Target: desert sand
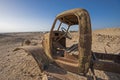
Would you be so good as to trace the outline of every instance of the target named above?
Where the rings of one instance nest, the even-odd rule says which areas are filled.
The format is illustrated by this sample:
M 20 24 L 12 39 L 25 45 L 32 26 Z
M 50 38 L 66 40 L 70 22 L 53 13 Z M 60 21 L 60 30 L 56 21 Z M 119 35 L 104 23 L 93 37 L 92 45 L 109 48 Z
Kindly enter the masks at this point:
M 44 33 L 40 32 L 28 32 L 26 33 L 8 33 L 0 34 L 0 80 L 41 80 L 42 76 L 40 74 L 39 68 L 36 63 L 32 57 L 22 50 L 13 52 L 14 49 L 22 45 L 22 42 L 27 39 L 31 40 L 32 41 L 32 45 L 41 45 L 42 38 Z M 105 53 L 105 52 L 113 54 L 119 54 L 120 52 L 120 28 L 109 28 L 105 29 L 97 30 L 93 31 L 92 36 L 92 51 L 98 52 L 102 52 Z M 69 72 L 67 72 L 58 67 L 54 66 L 55 65 L 50 65 L 49 71 L 50 69 L 51 71 L 47 72 L 47 73 L 49 80 L 90 80 L 91 77 L 88 74 L 86 77 Z M 98 80 L 120 80 L 120 74 L 108 72 L 97 70 L 95 70 L 95 75 L 97 76 Z M 72 35 L 76 35 L 72 37 L 77 38 L 77 35 L 76 33 L 72 33 Z M 76 40 L 71 40 L 74 41 Z

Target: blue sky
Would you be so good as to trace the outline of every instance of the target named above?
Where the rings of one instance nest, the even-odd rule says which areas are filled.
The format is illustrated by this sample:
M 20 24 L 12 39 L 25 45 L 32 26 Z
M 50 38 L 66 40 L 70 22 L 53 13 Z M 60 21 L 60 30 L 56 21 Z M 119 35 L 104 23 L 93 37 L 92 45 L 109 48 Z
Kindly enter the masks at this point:
M 93 29 L 98 29 L 110 27 L 120 27 L 120 0 L 0 0 L 0 32 L 16 32 L 37 31 L 41 31 L 50 30 L 51 27 L 56 15 L 65 10 L 67 10 L 75 8 L 83 8 L 87 9 L 89 13 L 91 18 L 92 28 Z

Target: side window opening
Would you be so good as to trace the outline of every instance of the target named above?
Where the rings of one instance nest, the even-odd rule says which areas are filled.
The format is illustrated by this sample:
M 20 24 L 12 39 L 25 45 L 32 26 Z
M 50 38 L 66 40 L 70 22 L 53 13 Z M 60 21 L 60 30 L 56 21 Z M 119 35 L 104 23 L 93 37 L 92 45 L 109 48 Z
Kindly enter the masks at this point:
M 55 30 L 56 32 L 61 24 L 61 21 L 59 20 L 57 20 L 54 28 L 54 32 Z

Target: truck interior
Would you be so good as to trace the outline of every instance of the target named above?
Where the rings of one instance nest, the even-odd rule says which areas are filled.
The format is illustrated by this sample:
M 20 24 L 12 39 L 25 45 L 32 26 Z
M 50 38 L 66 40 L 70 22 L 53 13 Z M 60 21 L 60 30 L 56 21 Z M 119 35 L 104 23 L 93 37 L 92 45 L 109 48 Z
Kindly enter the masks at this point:
M 78 49 L 77 45 L 78 47 L 77 42 L 78 44 L 77 40 L 73 42 L 72 41 L 74 37 L 73 36 L 71 33 L 72 32 L 77 33 L 79 29 L 78 28 L 78 24 L 73 24 L 71 20 L 67 19 L 67 22 L 62 22 L 58 19 L 56 22 L 55 27 L 53 31 L 52 39 L 53 51 L 53 55 L 55 56 L 66 57 L 74 60 L 75 59 L 76 61 L 78 53 Z M 76 16 L 75 18 L 77 18 Z M 68 56 L 69 54 L 69 58 Z M 73 21 L 73 18 L 72 19 Z

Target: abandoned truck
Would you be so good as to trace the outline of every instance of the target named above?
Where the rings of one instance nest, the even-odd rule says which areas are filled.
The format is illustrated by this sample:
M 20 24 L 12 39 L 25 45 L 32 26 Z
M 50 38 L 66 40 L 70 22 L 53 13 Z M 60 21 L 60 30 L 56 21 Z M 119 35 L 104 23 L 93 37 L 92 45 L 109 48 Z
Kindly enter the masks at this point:
M 120 73 L 120 55 L 110 54 L 106 54 L 94 52 L 91 51 L 92 39 L 92 34 L 90 18 L 89 13 L 84 9 L 76 8 L 78 9 L 74 9 L 66 11 L 65 11 L 57 15 L 55 19 L 51 29 L 49 33 L 44 34 L 42 43 L 42 47 L 38 46 L 29 46 L 31 45 L 26 46 L 22 46 L 18 48 L 15 49 L 15 51 L 18 50 L 23 49 L 33 57 L 37 63 L 41 71 L 42 72 L 48 68 L 49 68 L 49 64 L 54 64 L 67 71 L 68 71 L 79 74 L 81 73 L 85 75 L 88 71 L 90 68 L 94 75 L 94 69 L 102 70 L 111 72 Z M 74 31 L 78 33 L 77 38 L 78 36 L 78 40 L 75 39 L 73 39 L 77 41 L 71 43 L 67 43 L 70 42 L 67 40 L 71 40 L 74 38 L 71 33 L 71 32 L 75 32 Z M 72 45 L 69 45 L 70 44 Z

